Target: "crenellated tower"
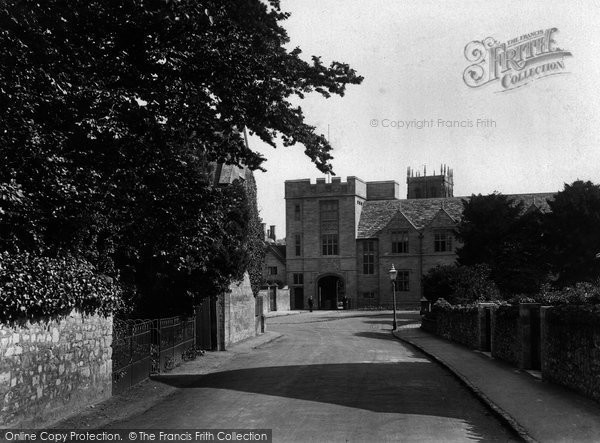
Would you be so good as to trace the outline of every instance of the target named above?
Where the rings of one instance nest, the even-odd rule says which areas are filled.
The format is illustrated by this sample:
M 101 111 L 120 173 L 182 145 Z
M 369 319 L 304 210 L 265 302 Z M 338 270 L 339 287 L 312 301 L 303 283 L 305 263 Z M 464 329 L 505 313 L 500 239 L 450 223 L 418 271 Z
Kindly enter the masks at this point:
M 425 165 L 422 174 L 420 170 L 416 171 L 410 167 L 407 168 L 407 199 L 413 199 L 436 198 L 453 197 L 453 169 L 449 168 L 443 163 L 440 167 L 440 173 L 436 174 L 434 170 L 433 175 L 428 176 Z

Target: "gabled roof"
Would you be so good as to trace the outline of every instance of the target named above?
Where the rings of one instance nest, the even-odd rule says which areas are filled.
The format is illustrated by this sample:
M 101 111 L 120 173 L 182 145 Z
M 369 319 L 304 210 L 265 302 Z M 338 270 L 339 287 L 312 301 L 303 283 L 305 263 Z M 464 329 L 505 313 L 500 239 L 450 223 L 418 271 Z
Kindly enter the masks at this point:
M 214 185 L 227 185 L 233 183 L 237 179 L 245 180 L 246 168 L 234 165 L 222 164 L 214 164 L 214 180 L 213 178 Z
M 446 198 L 413 199 L 365 201 L 359 222 L 357 239 L 377 237 L 378 233 L 385 228 L 395 215 L 400 212 L 419 230 L 430 224 L 442 208 L 454 220 L 459 221 L 462 216 L 463 205 L 462 200 L 469 200 L 471 197 L 452 197 Z M 546 199 L 553 199 L 555 193 L 539 193 L 535 194 L 524 194 L 506 195 L 518 202 L 523 202 L 523 209 L 527 210 L 533 203 L 542 213 L 550 210 Z
M 434 224 L 434 222 L 441 220 L 448 220 L 451 224 L 455 224 L 460 220 L 456 218 L 456 213 L 454 216 L 442 205 L 442 206 L 433 217 L 427 224 L 428 226 Z
M 284 244 L 269 244 L 271 243 L 267 244 L 267 251 L 272 253 L 274 257 L 278 259 L 281 263 L 285 265 L 286 263 L 286 245 Z

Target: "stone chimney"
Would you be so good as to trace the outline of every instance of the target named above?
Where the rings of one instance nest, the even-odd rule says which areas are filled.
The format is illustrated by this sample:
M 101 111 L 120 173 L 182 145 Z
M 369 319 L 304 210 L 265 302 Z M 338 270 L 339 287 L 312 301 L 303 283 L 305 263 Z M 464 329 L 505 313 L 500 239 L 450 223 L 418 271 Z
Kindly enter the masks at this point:
M 261 223 L 262 230 L 263 234 L 263 239 L 267 241 L 268 235 L 266 227 L 266 223 Z

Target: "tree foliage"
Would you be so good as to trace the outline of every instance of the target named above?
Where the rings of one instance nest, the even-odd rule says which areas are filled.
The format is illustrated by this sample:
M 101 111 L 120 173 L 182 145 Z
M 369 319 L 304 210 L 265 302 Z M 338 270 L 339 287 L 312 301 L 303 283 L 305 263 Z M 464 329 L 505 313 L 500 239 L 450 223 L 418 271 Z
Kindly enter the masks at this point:
M 70 254 L 90 261 L 100 272 L 117 278 L 130 298 L 142 307 L 150 300 L 188 306 L 191 299 L 216 293 L 238 277 L 257 248 L 248 247 L 255 233 L 247 220 L 257 218 L 241 183 L 224 189 L 211 186 L 209 165 L 215 162 L 247 165 L 252 169 L 260 168 L 264 159 L 245 144 L 244 128 L 274 146 L 278 136 L 286 146 L 301 142 L 307 155 L 321 171 L 331 171 L 330 144 L 307 123 L 300 107 L 293 106 L 289 100 L 315 91 L 325 97 L 344 94 L 347 84 L 359 84 L 362 79 L 346 64 L 334 62 L 327 68 L 317 56 L 309 63 L 302 59 L 300 49 L 287 50 L 288 36 L 280 23 L 288 17 L 277 1 L 222 2 L 214 0 L 123 0 L 115 2 L 68 0 L 6 0 L 0 9 L 0 138 L 0 225 L 0 248 L 17 254 L 24 250 L 47 256 Z
M 500 299 L 500 293 L 495 283 L 490 277 L 490 268 L 483 264 L 479 264 L 471 266 L 462 266 L 448 265 L 433 267 L 423 278 L 423 287 L 424 295 L 430 302 L 435 302 L 439 299 L 444 299 L 444 301 L 452 305 L 466 305 L 478 302 L 493 301 Z
M 292 106 L 288 99 L 315 91 L 326 97 L 335 94 L 344 95 L 346 84 L 359 84 L 362 79 L 346 64 L 333 62 L 328 68 L 315 56 L 310 64 L 300 59 L 301 49 L 286 50 L 289 37 L 279 22 L 290 16 L 280 10 L 278 1 L 270 1 L 268 5 L 258 0 L 240 3 L 205 0 L 125 0 L 114 2 L 67 0 L 50 0 L 42 3 L 29 0 L 8 0 L 0 11 L 3 68 L 0 72 L 3 114 L 13 130 L 3 141 L 18 146 L 26 145 L 32 150 L 47 146 L 54 151 L 54 165 L 58 167 L 70 161 L 73 147 L 118 145 L 119 150 L 138 149 L 144 143 L 158 150 L 174 146 L 201 154 L 211 161 L 240 163 L 256 169 L 264 159 L 246 147 L 241 129 L 245 127 L 275 147 L 276 135 L 280 134 L 285 145 L 303 143 L 307 154 L 324 173 L 330 170 L 330 146 L 324 136 L 316 134 L 313 127 L 305 123 L 301 108 Z
M 555 199 L 549 202 L 551 211 L 544 219 L 544 235 L 549 259 L 553 271 L 558 277 L 557 283 L 561 286 L 574 284 L 583 281 L 595 281 L 600 275 L 600 260 L 595 257 L 600 251 L 600 186 L 588 181 L 578 181 L 565 185 L 563 191 L 556 194 Z
M 494 193 L 489 195 L 472 195 L 470 199 L 463 201 L 463 209 L 462 218 L 457 230 L 457 236 L 463 245 L 457 251 L 458 261 L 464 265 L 470 265 L 478 263 L 494 263 L 502 249 L 507 238 L 513 230 L 516 223 L 522 211 L 522 203 L 516 203 L 503 194 Z
M 100 277 L 94 267 L 84 260 L 69 256 L 55 258 L 39 257 L 26 253 L 14 254 L 3 252 L 0 256 L 0 322 L 13 322 L 28 318 L 50 317 L 67 314 L 76 309 L 85 314 L 97 313 L 106 315 L 112 311 L 121 308 L 120 288 L 112 280 Z
M 257 189 L 253 174 L 247 174 L 246 191 L 248 198 L 248 236 L 246 244 L 246 250 L 249 256 L 248 269 L 249 276 L 253 292 L 255 296 L 258 294 L 263 284 L 263 268 L 266 252 L 264 248 L 264 234 L 262 225 L 262 221 L 259 215 L 257 200 Z
M 457 249 L 458 262 L 463 265 L 486 264 L 491 270 L 491 277 L 496 283 L 501 291 L 507 294 L 524 293 L 535 293 L 546 279 L 548 271 L 543 246 L 541 229 L 543 214 L 537 210 L 525 211 L 522 202 L 517 202 L 504 195 L 495 193 L 486 196 L 474 195 L 468 200 L 463 200 L 463 217 L 457 228 L 457 236 L 464 245 Z

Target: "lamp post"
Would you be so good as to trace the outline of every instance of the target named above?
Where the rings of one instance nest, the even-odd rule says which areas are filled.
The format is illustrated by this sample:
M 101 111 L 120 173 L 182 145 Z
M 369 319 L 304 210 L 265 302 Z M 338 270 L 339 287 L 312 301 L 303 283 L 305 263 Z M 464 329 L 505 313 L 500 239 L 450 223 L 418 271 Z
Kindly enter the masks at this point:
M 390 281 L 392 282 L 393 294 L 393 330 L 397 330 L 396 311 L 396 287 L 395 283 L 396 281 L 397 271 L 392 263 L 392 266 L 389 272 Z

